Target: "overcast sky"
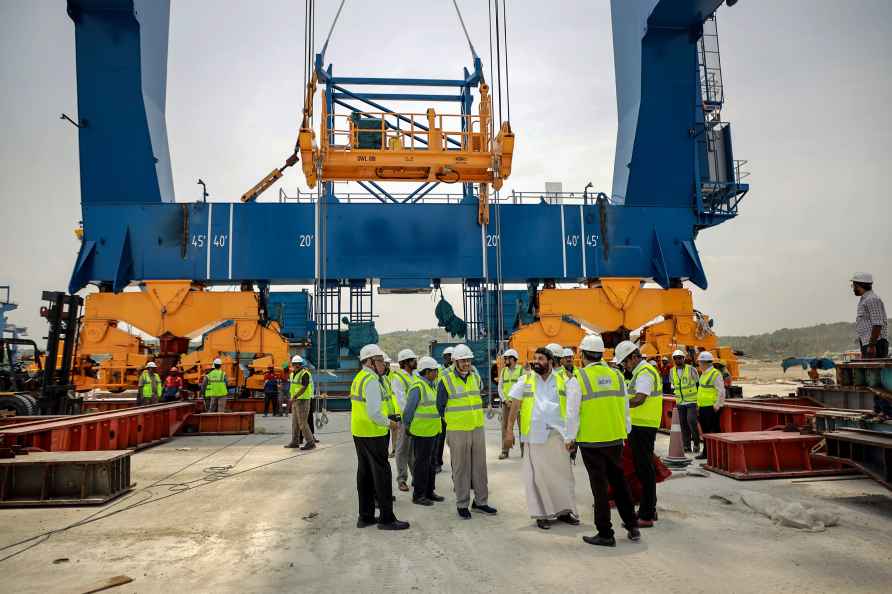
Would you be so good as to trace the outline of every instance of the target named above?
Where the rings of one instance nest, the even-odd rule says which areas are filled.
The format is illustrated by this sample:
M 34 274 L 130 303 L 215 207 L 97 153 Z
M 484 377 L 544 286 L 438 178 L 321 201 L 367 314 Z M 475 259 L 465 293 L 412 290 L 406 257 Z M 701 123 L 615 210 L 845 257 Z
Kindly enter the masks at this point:
M 854 270 L 873 271 L 878 293 L 892 295 L 892 203 L 888 195 L 892 126 L 887 112 L 892 100 L 892 3 L 887 0 L 745 0 L 718 13 L 726 99 L 723 117 L 733 123 L 735 157 L 750 160 L 752 190 L 743 202 L 738 219 L 702 233 L 698 244 L 710 282 L 708 292 L 695 291 L 695 306 L 715 316 L 720 334 L 746 334 L 854 318 L 855 300 L 846 281 Z M 286 156 L 293 146 L 302 103 L 303 2 L 292 0 L 221 1 L 173 0 L 168 67 L 167 121 L 177 201 L 199 200 L 198 176 L 207 181 L 212 201 L 233 201 Z M 74 29 L 62 0 L 0 0 L 0 284 L 10 283 L 21 308 L 10 320 L 32 328 L 32 336 L 43 336 L 46 327 L 37 314 L 41 289 L 65 289 L 79 244 L 72 233 L 80 217 L 76 128 L 58 119 L 61 112 L 76 116 Z M 509 37 L 512 124 L 518 138 L 510 189 L 541 191 L 546 181 L 562 181 L 566 190 L 581 190 L 587 180 L 608 193 L 611 185 L 616 122 L 609 0 L 509 0 Z M 450 1 L 349 0 L 333 37 L 327 56 L 341 74 L 456 77 L 471 58 Z M 431 296 L 376 297 L 380 331 L 435 326 Z M 473 42 L 486 62 L 488 51 L 486 2 L 460 2 Z M 337 1 L 319 0 L 318 36 L 328 29 Z M 283 178 L 290 194 L 303 182 L 297 166 Z

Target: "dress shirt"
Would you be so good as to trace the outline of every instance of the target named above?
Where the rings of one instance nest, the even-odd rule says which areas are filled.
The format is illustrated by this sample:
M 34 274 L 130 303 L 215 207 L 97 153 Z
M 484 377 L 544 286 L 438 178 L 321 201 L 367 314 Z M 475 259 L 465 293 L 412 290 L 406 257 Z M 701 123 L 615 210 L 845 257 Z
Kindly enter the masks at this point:
M 529 433 L 525 436 L 521 435 L 521 441 L 534 444 L 544 444 L 547 440 L 551 430 L 557 431 L 566 439 L 567 432 L 565 422 L 561 415 L 560 402 L 555 374 L 551 372 L 544 380 L 539 374 L 531 371 L 536 386 Z M 512 387 L 509 397 L 522 402 L 526 384 L 524 376 Z

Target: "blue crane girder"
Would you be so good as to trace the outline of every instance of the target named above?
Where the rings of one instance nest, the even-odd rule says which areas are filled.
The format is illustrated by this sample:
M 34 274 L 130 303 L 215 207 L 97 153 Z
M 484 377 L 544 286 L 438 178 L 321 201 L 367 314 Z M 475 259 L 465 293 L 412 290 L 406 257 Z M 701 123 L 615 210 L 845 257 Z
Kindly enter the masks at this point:
M 83 237 L 68 289 L 73 292 L 95 282 L 118 292 L 134 280 L 192 279 L 210 284 L 235 284 L 246 281 L 277 284 L 308 284 L 319 280 L 380 279 L 383 288 L 412 289 L 467 279 L 496 280 L 509 283 L 534 281 L 581 282 L 602 277 L 641 277 L 669 288 L 686 279 L 705 289 L 707 280 L 694 242 L 699 231 L 737 216 L 737 204 L 748 189 L 726 165 L 732 162 L 729 127 L 709 142 L 722 147 L 720 168 L 706 155 L 706 125 L 698 76 L 697 44 L 704 23 L 722 0 L 612 0 L 612 10 L 619 121 L 613 193 L 622 204 L 501 204 L 492 206 L 491 222 L 483 229 L 477 222 L 478 205 L 471 184 L 465 184 L 461 204 L 339 202 L 327 183 L 320 213 L 318 203 L 174 203 L 164 117 L 169 3 L 165 0 L 67 0 L 76 31 Z M 461 86 L 461 95 L 447 95 L 470 110 L 469 70 L 463 80 L 332 77 L 330 65 L 322 82 L 330 83 L 331 103 L 402 96 L 348 92 L 347 85 Z M 482 72 L 477 59 L 472 72 Z
M 625 276 L 650 278 L 667 287 L 672 279 L 688 279 L 705 289 L 706 279 L 693 239 L 695 217 L 691 209 L 651 207 L 606 206 L 606 221 L 602 226 L 600 205 L 511 204 L 494 207 L 490 223 L 484 230 L 476 223 L 477 204 L 395 204 L 331 202 L 325 205 L 328 232 L 320 233 L 316 224 L 316 204 L 212 203 L 170 204 L 98 204 L 85 206 L 84 240 L 72 278 L 71 291 L 98 280 L 120 291 L 131 281 L 145 279 L 192 279 L 217 285 L 274 279 L 279 284 L 306 284 L 323 275 L 329 279 L 380 279 L 383 288 L 424 288 L 436 281 L 447 283 L 470 279 L 493 279 L 499 257 L 502 282 L 526 282 L 531 279 L 579 282 L 591 278 Z M 322 247 L 324 271 L 317 270 L 316 249 Z

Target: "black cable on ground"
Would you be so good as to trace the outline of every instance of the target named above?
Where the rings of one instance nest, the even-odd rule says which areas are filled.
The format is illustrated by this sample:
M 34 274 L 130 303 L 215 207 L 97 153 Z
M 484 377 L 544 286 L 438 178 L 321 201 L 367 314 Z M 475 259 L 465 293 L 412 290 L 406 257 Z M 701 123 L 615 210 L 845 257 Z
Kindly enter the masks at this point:
M 227 478 L 231 478 L 266 467 L 310 454 L 324 451 L 352 443 L 352 439 L 327 446 L 319 446 L 313 450 L 304 451 L 282 458 L 258 465 L 233 473 L 227 473 L 235 465 L 229 466 L 225 474 L 217 475 L 223 467 L 209 467 L 203 470 L 210 471 L 214 478 L 197 479 L 183 483 L 166 485 L 157 482 L 142 490 L 135 493 L 146 492 L 153 487 L 160 486 L 184 487 L 171 490 L 169 494 L 154 498 L 149 491 L 149 497 L 122 508 L 108 512 L 110 506 L 89 515 L 85 518 L 61 528 L 47 531 L 5 546 L 0 547 L 0 552 L 29 543 L 27 547 L 0 558 L 0 563 L 15 557 L 45 542 L 53 535 L 65 532 L 74 528 L 102 520 L 147 504 L 163 500 L 185 492 L 223 480 Z M 160 480 L 165 480 L 200 461 L 236 443 L 240 439 L 218 449 L 204 457 L 192 462 L 174 473 Z M 348 432 L 338 431 L 319 435 L 331 435 Z M 270 439 L 253 445 L 248 451 L 257 445 L 264 443 Z M 236 463 L 240 462 L 247 454 L 247 451 Z

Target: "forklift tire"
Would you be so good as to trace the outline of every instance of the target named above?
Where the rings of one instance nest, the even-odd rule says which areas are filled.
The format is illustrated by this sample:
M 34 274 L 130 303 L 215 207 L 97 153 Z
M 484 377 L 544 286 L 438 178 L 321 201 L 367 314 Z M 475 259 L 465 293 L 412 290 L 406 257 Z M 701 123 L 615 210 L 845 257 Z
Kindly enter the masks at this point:
M 30 416 L 31 412 L 30 403 L 24 399 L 20 398 L 20 395 L 16 394 L 17 395 L 0 398 L 0 410 L 9 410 L 14 412 L 16 416 Z
M 28 402 L 31 410 L 30 415 L 32 416 L 36 416 L 40 414 L 40 408 L 37 400 L 34 396 L 30 394 L 25 394 L 23 393 L 18 395 Z

